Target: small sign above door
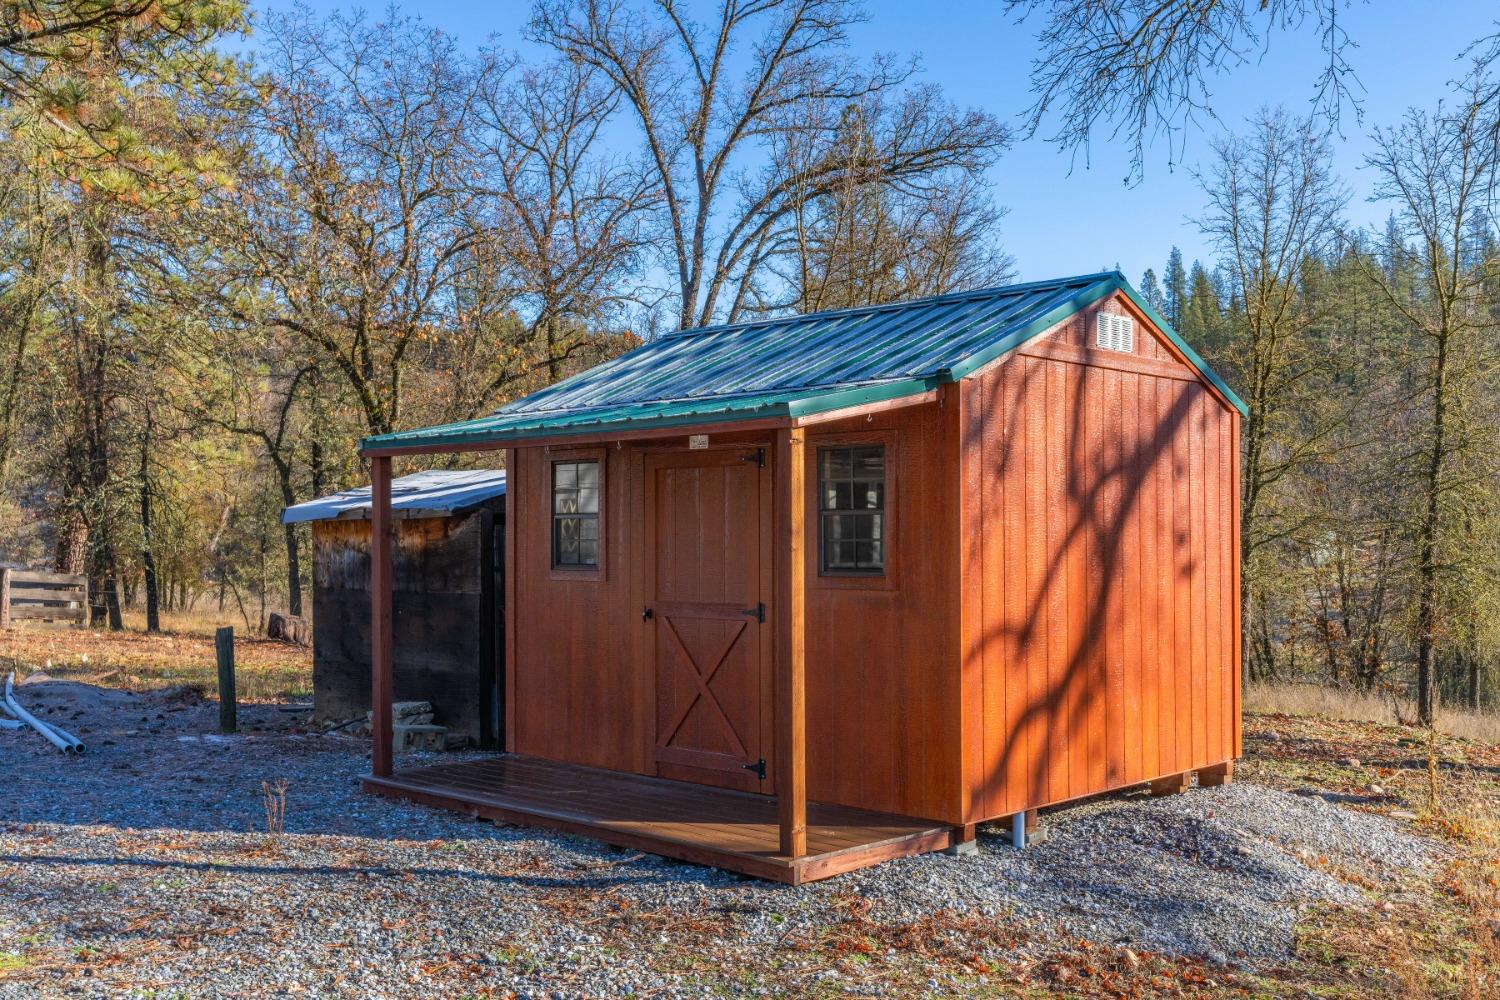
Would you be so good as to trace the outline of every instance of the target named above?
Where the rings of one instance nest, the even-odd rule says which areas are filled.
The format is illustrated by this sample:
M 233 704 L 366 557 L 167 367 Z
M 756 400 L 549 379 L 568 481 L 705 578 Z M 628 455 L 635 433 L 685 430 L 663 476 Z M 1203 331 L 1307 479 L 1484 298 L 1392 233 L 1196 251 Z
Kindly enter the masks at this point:
M 705 434 L 695 434 L 689 436 L 689 448 L 692 450 L 700 450 L 709 448 L 709 437 Z

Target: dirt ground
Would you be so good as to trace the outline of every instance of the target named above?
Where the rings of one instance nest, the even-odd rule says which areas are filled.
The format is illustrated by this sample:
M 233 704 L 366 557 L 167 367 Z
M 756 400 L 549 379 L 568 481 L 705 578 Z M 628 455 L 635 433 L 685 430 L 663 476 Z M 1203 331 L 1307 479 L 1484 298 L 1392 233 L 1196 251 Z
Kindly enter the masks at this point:
M 499 827 L 360 794 L 368 742 L 306 731 L 300 703 L 308 684 L 305 650 L 246 643 L 239 661 L 267 679 L 243 710 L 241 735 L 217 736 L 208 636 L 25 635 L 0 635 L 0 657 L 65 681 L 22 685 L 22 700 L 91 744 L 84 758 L 66 759 L 30 733 L 0 731 L 0 762 L 8 776 L 0 803 L 0 996 L 427 996 L 482 997 L 705 996 L 1161 996 L 1492 997 L 1500 995 L 1500 839 L 1500 746 L 1375 723 L 1278 714 L 1249 715 L 1235 788 L 1195 790 L 1163 801 L 1127 794 L 1044 816 L 1053 836 L 1020 859 L 987 832 L 981 859 L 915 858 L 796 890 L 521 828 Z M 1359 863 L 1368 837 L 1388 865 Z
M 0 631 L 0 672 L 19 666 L 60 679 L 75 679 L 128 691 L 145 691 L 183 684 L 208 697 L 216 697 L 217 679 L 213 632 L 218 620 L 198 615 L 167 615 L 162 633 L 148 634 L 134 628 L 120 633 L 71 627 L 21 627 Z M 237 629 L 235 641 L 237 698 L 243 701 L 290 701 L 311 699 L 311 650 L 249 635 Z

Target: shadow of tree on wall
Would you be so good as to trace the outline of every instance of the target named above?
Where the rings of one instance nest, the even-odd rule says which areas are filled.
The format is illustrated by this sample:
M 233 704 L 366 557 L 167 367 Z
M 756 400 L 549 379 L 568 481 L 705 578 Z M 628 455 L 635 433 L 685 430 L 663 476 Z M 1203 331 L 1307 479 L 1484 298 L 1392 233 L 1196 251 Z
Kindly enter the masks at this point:
M 1131 668 L 1140 671 L 1137 692 L 1154 683 L 1163 695 L 1157 713 L 1171 712 L 1178 667 L 1205 670 L 1204 663 L 1173 664 L 1169 688 L 1158 665 L 1172 659 L 1181 632 L 1176 601 L 1137 595 L 1137 619 L 1145 629 L 1158 628 L 1155 663 L 1145 663 L 1139 647 L 1123 657 L 1110 651 L 1111 628 L 1121 627 L 1125 614 L 1127 554 L 1140 561 L 1142 545 L 1125 550 L 1150 490 L 1171 509 L 1157 510 L 1149 544 L 1155 546 L 1155 588 L 1170 565 L 1169 587 L 1192 594 L 1207 586 L 1206 547 L 1216 534 L 1222 546 L 1226 525 L 1192 538 L 1192 520 L 1178 510 L 1183 501 L 1206 503 L 1189 448 L 1207 449 L 1201 472 L 1221 477 L 1225 426 L 1212 408 L 1220 404 L 1200 383 L 1142 376 L 1128 394 L 1136 403 L 1135 413 L 1118 406 L 1121 380 L 1094 368 L 1020 355 L 976 383 L 962 443 L 965 459 L 980 461 L 981 527 L 964 539 L 966 565 L 982 567 L 980 586 L 998 572 L 1001 607 L 982 603 L 981 626 L 964 651 L 964 675 L 1006 685 L 1005 731 L 996 755 L 993 738 L 985 740 L 980 812 L 998 814 L 1119 786 L 1127 779 L 1122 728 L 1145 725 L 1139 716 L 1110 722 L 1106 700 Z M 1138 781 L 1200 763 L 1191 747 L 1158 746 L 1158 761 L 1140 761 Z M 1046 533 L 1039 566 L 1032 546 L 1007 536 L 1017 522 Z M 1047 521 L 1037 526 L 1027 504 L 1032 490 L 1040 490 Z M 1010 783 L 1016 765 L 1030 755 L 1024 789 Z M 1061 448 L 1062 505 L 1048 503 L 1056 494 L 1056 448 Z M 1085 611 L 1080 628 L 1070 613 L 1081 587 Z M 1214 492 L 1216 517 L 1228 501 L 1222 479 Z M 1060 674 L 1054 668 L 1061 620 L 1065 655 Z M 1173 732 L 1192 739 L 1193 725 L 1174 717 Z M 1023 682 L 1027 693 L 1018 712 L 1009 703 Z M 1057 770 L 1073 768 L 1074 778 L 1058 788 Z M 1080 763 L 1090 777 L 1077 780 Z M 1177 705 L 1177 715 L 1198 709 Z M 1055 760 L 1060 746 L 1068 760 Z

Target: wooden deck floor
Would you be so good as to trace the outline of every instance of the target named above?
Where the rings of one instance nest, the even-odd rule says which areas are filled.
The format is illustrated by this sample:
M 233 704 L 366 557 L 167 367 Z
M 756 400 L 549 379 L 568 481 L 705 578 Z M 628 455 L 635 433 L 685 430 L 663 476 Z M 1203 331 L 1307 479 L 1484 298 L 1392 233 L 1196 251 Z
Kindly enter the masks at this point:
M 872 865 L 884 860 L 946 848 L 952 841 L 952 828 L 904 817 L 813 803 L 808 806 L 808 855 L 795 859 L 780 855 L 775 798 L 509 754 L 490 758 L 399 771 L 389 778 L 369 777 L 363 784 L 367 791 L 509 823 L 547 827 L 621 846 L 795 885 Z

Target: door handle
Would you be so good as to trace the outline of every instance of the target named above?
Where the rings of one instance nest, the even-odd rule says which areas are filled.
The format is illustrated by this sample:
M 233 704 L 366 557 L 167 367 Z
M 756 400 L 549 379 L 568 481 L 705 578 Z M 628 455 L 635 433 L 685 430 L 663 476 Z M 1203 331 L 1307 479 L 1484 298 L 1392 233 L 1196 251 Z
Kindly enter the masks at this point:
M 644 607 L 642 614 L 642 622 L 651 621 L 654 617 L 653 609 L 649 607 Z

